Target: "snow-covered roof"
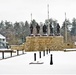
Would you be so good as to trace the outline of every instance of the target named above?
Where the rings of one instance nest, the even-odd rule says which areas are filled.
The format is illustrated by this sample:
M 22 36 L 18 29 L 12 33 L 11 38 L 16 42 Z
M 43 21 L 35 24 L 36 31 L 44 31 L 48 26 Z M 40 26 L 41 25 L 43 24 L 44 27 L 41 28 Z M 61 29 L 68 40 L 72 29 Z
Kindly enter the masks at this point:
M 0 34 L 0 39 L 5 39 L 5 37 L 4 36 Z

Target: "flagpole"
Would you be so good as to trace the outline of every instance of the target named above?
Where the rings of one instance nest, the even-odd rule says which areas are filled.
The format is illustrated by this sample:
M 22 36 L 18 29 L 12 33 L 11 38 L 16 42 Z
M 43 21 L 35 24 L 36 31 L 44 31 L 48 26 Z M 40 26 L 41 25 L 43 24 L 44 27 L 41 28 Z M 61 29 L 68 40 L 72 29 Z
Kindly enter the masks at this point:
M 32 12 L 31 14 L 31 24 L 32 22 Z
M 48 31 L 47 32 L 49 36 L 49 31 L 50 33 L 49 28 L 49 5 L 48 3 L 47 7 L 48 19 Z
M 48 11 L 48 21 L 49 19 L 49 4 L 47 5 Z
M 65 13 L 65 28 L 64 33 L 65 31 L 64 37 L 66 43 L 67 41 L 67 30 L 66 19 L 66 11 Z

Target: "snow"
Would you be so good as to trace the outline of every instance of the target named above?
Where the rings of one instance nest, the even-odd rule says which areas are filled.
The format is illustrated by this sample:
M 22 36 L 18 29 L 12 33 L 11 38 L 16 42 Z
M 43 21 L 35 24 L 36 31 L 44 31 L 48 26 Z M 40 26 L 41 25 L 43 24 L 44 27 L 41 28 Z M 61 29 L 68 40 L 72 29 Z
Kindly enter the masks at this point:
M 68 51 L 72 50 L 76 50 L 76 48 L 71 48 L 73 49 L 63 49 L 67 51 L 70 50 Z
M 3 74 L 14 74 L 18 75 L 16 74 L 22 74 L 20 75 L 25 74 L 42 74 L 40 75 L 44 74 L 48 75 L 46 74 L 59 74 L 57 75 L 62 74 L 76 74 L 76 53 L 75 51 L 71 52 L 73 51 L 69 52 L 55 51 L 52 51 L 49 53 L 47 55 L 45 51 L 45 56 L 43 56 L 43 52 L 41 52 L 41 58 L 39 58 L 39 52 L 25 52 L 25 54 L 18 56 L 17 56 L 10 58 L 1 60 L 0 61 L 0 75 Z M 50 65 L 50 57 L 51 53 L 53 56 L 53 65 Z M 37 62 L 37 61 L 41 62 L 45 62 L 42 64 L 28 64 L 32 62 Z M 5 53 L 5 57 L 9 57 L 10 55 L 9 53 Z M 36 59 L 38 60 L 34 61 L 34 53 L 36 53 L 36 57 L 37 57 Z M 13 56 L 17 54 L 18 53 L 13 53 Z M 0 59 L 1 59 L 1 52 L 0 54 Z M 22 52 L 19 52 L 20 55 Z
M 0 48 L 1 51 L 5 51 L 9 50 L 10 52 L 11 49 L 4 48 Z
M 7 39 L 2 35 L 0 34 L 0 39 Z

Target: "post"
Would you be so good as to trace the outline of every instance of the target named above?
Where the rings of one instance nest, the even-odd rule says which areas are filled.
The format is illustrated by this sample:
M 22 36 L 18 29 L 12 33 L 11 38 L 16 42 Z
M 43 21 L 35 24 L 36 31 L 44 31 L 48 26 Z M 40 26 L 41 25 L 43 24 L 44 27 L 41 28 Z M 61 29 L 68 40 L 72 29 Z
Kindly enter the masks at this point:
M 43 52 L 43 56 L 45 56 L 45 49 Z
M 22 54 L 24 54 L 24 50 L 22 50 Z
M 36 61 L 36 53 L 34 53 L 34 61 Z
M 2 59 L 4 59 L 4 52 L 2 52 Z
M 19 50 L 17 50 L 17 55 L 19 55 Z
M 41 58 L 41 50 L 39 53 L 39 57 Z
M 46 51 L 46 54 L 48 54 L 48 48 Z
M 10 53 L 12 58 L 12 51 Z
M 49 48 L 49 52 L 50 54 L 50 50 Z
M 51 53 L 50 60 L 50 65 L 53 65 L 53 62 L 52 55 Z

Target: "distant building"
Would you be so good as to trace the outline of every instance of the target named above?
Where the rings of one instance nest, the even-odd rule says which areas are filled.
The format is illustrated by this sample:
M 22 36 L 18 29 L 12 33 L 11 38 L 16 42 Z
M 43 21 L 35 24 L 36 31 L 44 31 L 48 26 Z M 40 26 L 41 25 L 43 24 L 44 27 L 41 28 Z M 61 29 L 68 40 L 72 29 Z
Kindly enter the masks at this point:
M 0 48 L 2 48 L 6 47 L 6 37 L 4 37 L 4 36 L 0 34 Z

